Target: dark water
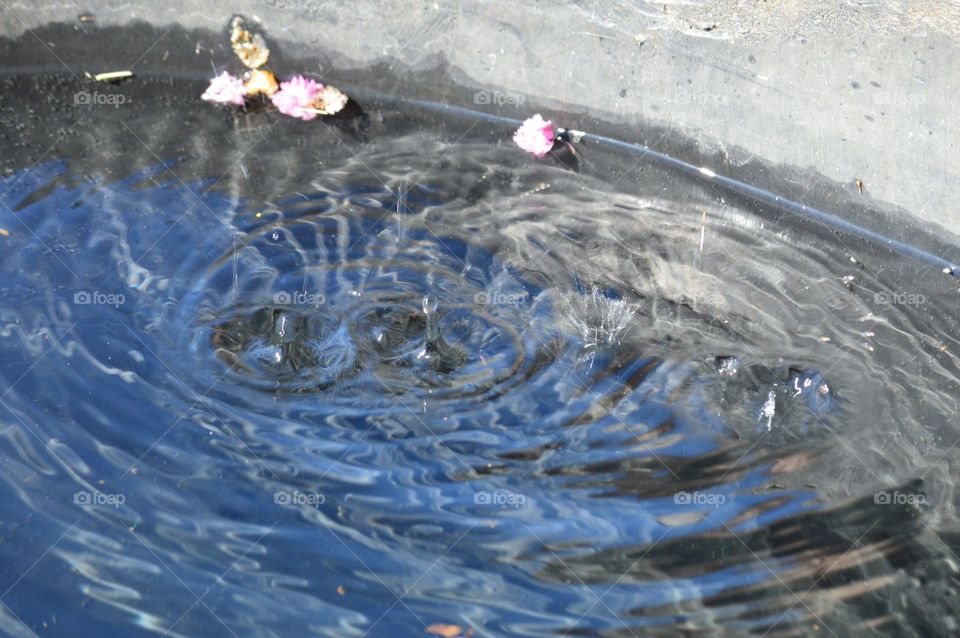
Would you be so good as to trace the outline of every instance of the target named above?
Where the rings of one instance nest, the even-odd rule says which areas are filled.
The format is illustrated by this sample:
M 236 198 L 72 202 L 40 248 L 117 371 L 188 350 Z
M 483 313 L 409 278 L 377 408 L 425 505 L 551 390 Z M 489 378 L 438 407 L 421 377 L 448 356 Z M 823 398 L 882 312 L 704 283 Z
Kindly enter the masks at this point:
M 0 135 L 6 149 L 0 183 L 0 245 L 0 448 L 5 496 L 0 507 L 0 615 L 7 635 L 214 636 L 418 636 L 432 623 L 454 624 L 479 636 L 953 635 L 957 629 L 957 282 L 948 274 L 846 233 L 826 229 L 645 160 L 581 146 L 578 156 L 529 160 L 509 143 L 510 128 L 368 101 L 345 117 L 303 124 L 266 111 L 236 114 L 200 102 L 201 83 L 140 80 L 102 90 L 125 100 L 75 106 L 69 96 L 89 86 L 58 78 L 5 78 L 0 87 Z

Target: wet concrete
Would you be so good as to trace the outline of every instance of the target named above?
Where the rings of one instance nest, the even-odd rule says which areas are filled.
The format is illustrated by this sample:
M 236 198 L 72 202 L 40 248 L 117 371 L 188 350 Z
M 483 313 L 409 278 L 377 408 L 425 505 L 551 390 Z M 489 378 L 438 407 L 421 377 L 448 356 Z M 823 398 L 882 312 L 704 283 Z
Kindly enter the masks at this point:
M 466 96 L 469 106 L 523 116 L 531 105 L 585 113 L 622 127 L 622 137 L 660 147 L 664 139 L 644 139 L 639 128 L 653 124 L 693 139 L 706 157 L 720 153 L 729 167 L 757 160 L 817 172 L 846 190 L 835 208 L 854 194 L 869 204 L 897 208 L 911 227 L 910 215 L 953 231 L 960 221 L 954 205 L 960 188 L 960 147 L 953 123 L 954 96 L 960 93 L 956 42 L 960 28 L 960 7 L 926 0 L 909 3 L 884 1 L 746 3 L 722 0 L 693 3 L 653 2 L 514 3 L 505 1 L 423 2 L 257 2 L 242 0 L 214 8 L 191 0 L 173 0 L 136 6 L 117 0 L 104 0 L 90 13 L 95 20 L 82 24 L 74 2 L 11 2 L 0 7 L 0 32 L 17 36 L 51 22 L 76 21 L 78 28 L 126 24 L 136 18 L 160 27 L 176 23 L 223 32 L 233 11 L 260 19 L 269 37 L 297 44 L 303 57 L 313 59 L 315 73 L 349 77 L 351 71 L 380 63 L 415 69 L 440 69 L 443 76 L 482 92 Z M 230 57 L 216 43 L 173 41 L 169 34 L 139 44 L 143 59 L 122 60 L 121 66 L 158 67 L 162 56 L 189 54 L 197 68 L 223 65 Z M 45 62 L 83 72 L 97 57 L 61 55 L 51 40 Z M 409 86 L 389 87 L 414 98 L 427 89 Z M 799 183 L 788 196 L 803 201 L 807 187 Z

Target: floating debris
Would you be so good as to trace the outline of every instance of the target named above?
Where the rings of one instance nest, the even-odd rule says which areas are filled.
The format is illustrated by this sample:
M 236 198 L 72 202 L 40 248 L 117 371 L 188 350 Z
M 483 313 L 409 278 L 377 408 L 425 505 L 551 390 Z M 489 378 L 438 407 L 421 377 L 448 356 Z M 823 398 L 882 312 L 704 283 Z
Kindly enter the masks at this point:
M 279 84 L 275 75 L 271 72 L 266 70 L 258 69 L 247 74 L 244 86 L 247 96 L 255 96 L 261 94 L 267 97 L 271 97 L 279 90 Z
M 548 120 L 544 120 L 539 113 L 524 121 L 514 134 L 513 141 L 523 150 L 540 159 L 545 156 L 553 149 L 555 138 L 552 122 Z
M 314 110 L 321 115 L 332 115 L 341 111 L 346 105 L 349 99 L 342 91 L 332 86 L 324 85 L 320 96 L 314 103 Z
M 462 628 L 456 625 L 441 623 L 436 623 L 426 627 L 426 632 L 444 638 L 470 638 L 473 634 L 473 630 L 470 629 L 465 632 Z
M 281 83 L 279 90 L 272 96 L 272 103 L 281 113 L 307 121 L 314 119 L 317 115 L 317 110 L 313 104 L 322 96 L 324 86 L 311 79 L 300 76 L 295 76 L 289 80 Z
M 225 71 L 212 79 L 208 88 L 201 97 L 208 102 L 238 106 L 246 106 L 246 98 L 266 97 L 281 113 L 307 121 L 314 119 L 319 115 L 333 115 L 343 110 L 349 102 L 349 97 L 338 89 L 298 75 L 282 83 L 272 71 L 260 68 L 268 61 L 270 53 L 262 36 L 251 32 L 244 28 L 244 18 L 235 15 L 230 24 L 230 37 L 233 50 L 248 69 L 240 79 Z
M 224 72 L 212 79 L 206 91 L 201 95 L 201 99 L 211 102 L 221 104 L 232 104 L 238 106 L 243 106 L 245 101 L 246 89 L 242 80 L 232 75 L 228 72 Z
M 118 71 L 100 73 L 93 76 L 95 81 L 100 82 L 117 82 L 134 77 L 134 73 L 129 70 L 124 70 Z
M 526 192 L 521 194 L 520 197 L 526 197 L 538 193 L 550 188 L 550 183 L 542 182 L 534 188 Z
M 243 16 L 235 16 L 230 23 L 230 33 L 231 44 L 234 52 L 245 66 L 252 70 L 258 69 L 268 61 L 270 52 L 263 37 L 259 34 L 254 34 L 243 27 L 244 21 Z
M 297 76 L 280 84 L 280 90 L 273 95 L 272 100 L 273 104 L 281 113 L 302 119 L 306 121 L 314 119 L 318 115 L 332 115 L 342 110 L 350 99 L 335 87 L 323 85 L 303 76 Z
M 801 389 L 801 382 L 799 376 L 794 376 L 792 380 L 793 381 L 792 388 L 793 395 L 794 397 L 798 396 L 802 393 L 812 385 L 812 381 L 809 377 L 803 380 L 803 386 Z
M 807 406 L 812 414 L 819 416 L 829 413 L 833 407 L 834 401 L 833 391 L 819 372 L 813 370 L 797 369 L 791 369 L 787 392 L 791 398 L 802 400 Z

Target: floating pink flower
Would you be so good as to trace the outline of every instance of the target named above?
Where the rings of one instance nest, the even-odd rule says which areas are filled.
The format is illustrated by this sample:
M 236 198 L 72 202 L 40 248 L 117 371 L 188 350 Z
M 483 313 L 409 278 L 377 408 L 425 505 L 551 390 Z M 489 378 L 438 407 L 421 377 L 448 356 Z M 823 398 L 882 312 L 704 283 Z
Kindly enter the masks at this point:
M 302 76 L 295 76 L 289 80 L 281 83 L 280 88 L 272 97 L 272 103 L 281 113 L 302 119 L 306 121 L 314 119 L 317 115 L 315 103 L 321 97 L 324 87 L 313 80 Z
M 530 153 L 539 158 L 543 157 L 553 148 L 555 137 L 551 121 L 545 121 L 539 113 L 524 121 L 520 128 L 518 128 L 513 137 L 514 142 L 523 150 Z
M 211 80 L 208 87 L 201 97 L 204 100 L 215 103 L 224 104 L 230 104 L 241 106 L 244 104 L 244 98 L 246 91 L 242 80 L 225 71 Z

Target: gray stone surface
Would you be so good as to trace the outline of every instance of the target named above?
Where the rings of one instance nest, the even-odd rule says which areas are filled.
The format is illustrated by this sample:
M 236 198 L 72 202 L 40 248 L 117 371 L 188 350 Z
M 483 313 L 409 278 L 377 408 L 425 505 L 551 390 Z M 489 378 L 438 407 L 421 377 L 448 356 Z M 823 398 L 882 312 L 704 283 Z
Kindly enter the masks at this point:
M 182 0 L 134 4 L 117 0 L 99 0 L 91 11 L 98 25 L 121 25 L 138 18 L 156 25 L 176 24 L 222 31 L 233 12 L 259 18 L 269 36 L 326 52 L 318 64 L 323 71 L 357 69 L 382 60 L 416 69 L 446 65 L 446 74 L 459 83 L 490 90 L 493 100 L 535 95 L 544 104 L 593 113 L 628 130 L 631 125 L 661 124 L 690 136 L 707 154 L 722 150 L 733 165 L 758 157 L 770 164 L 812 170 L 856 193 L 855 179 L 864 182 L 864 198 L 896 207 L 955 232 L 960 225 L 957 202 L 960 153 L 955 100 L 960 91 L 960 62 L 956 42 L 960 34 L 960 4 L 946 0 L 856 0 L 825 2 L 812 0 L 645 2 L 638 0 L 518 3 L 511 1 L 415 2 L 287 1 L 212 3 Z M 75 2 L 7 1 L 0 6 L 0 31 L 15 36 L 50 22 L 74 21 L 81 12 Z M 209 67 L 211 54 L 199 46 L 195 52 L 199 67 Z M 162 41 L 143 46 L 171 46 Z

